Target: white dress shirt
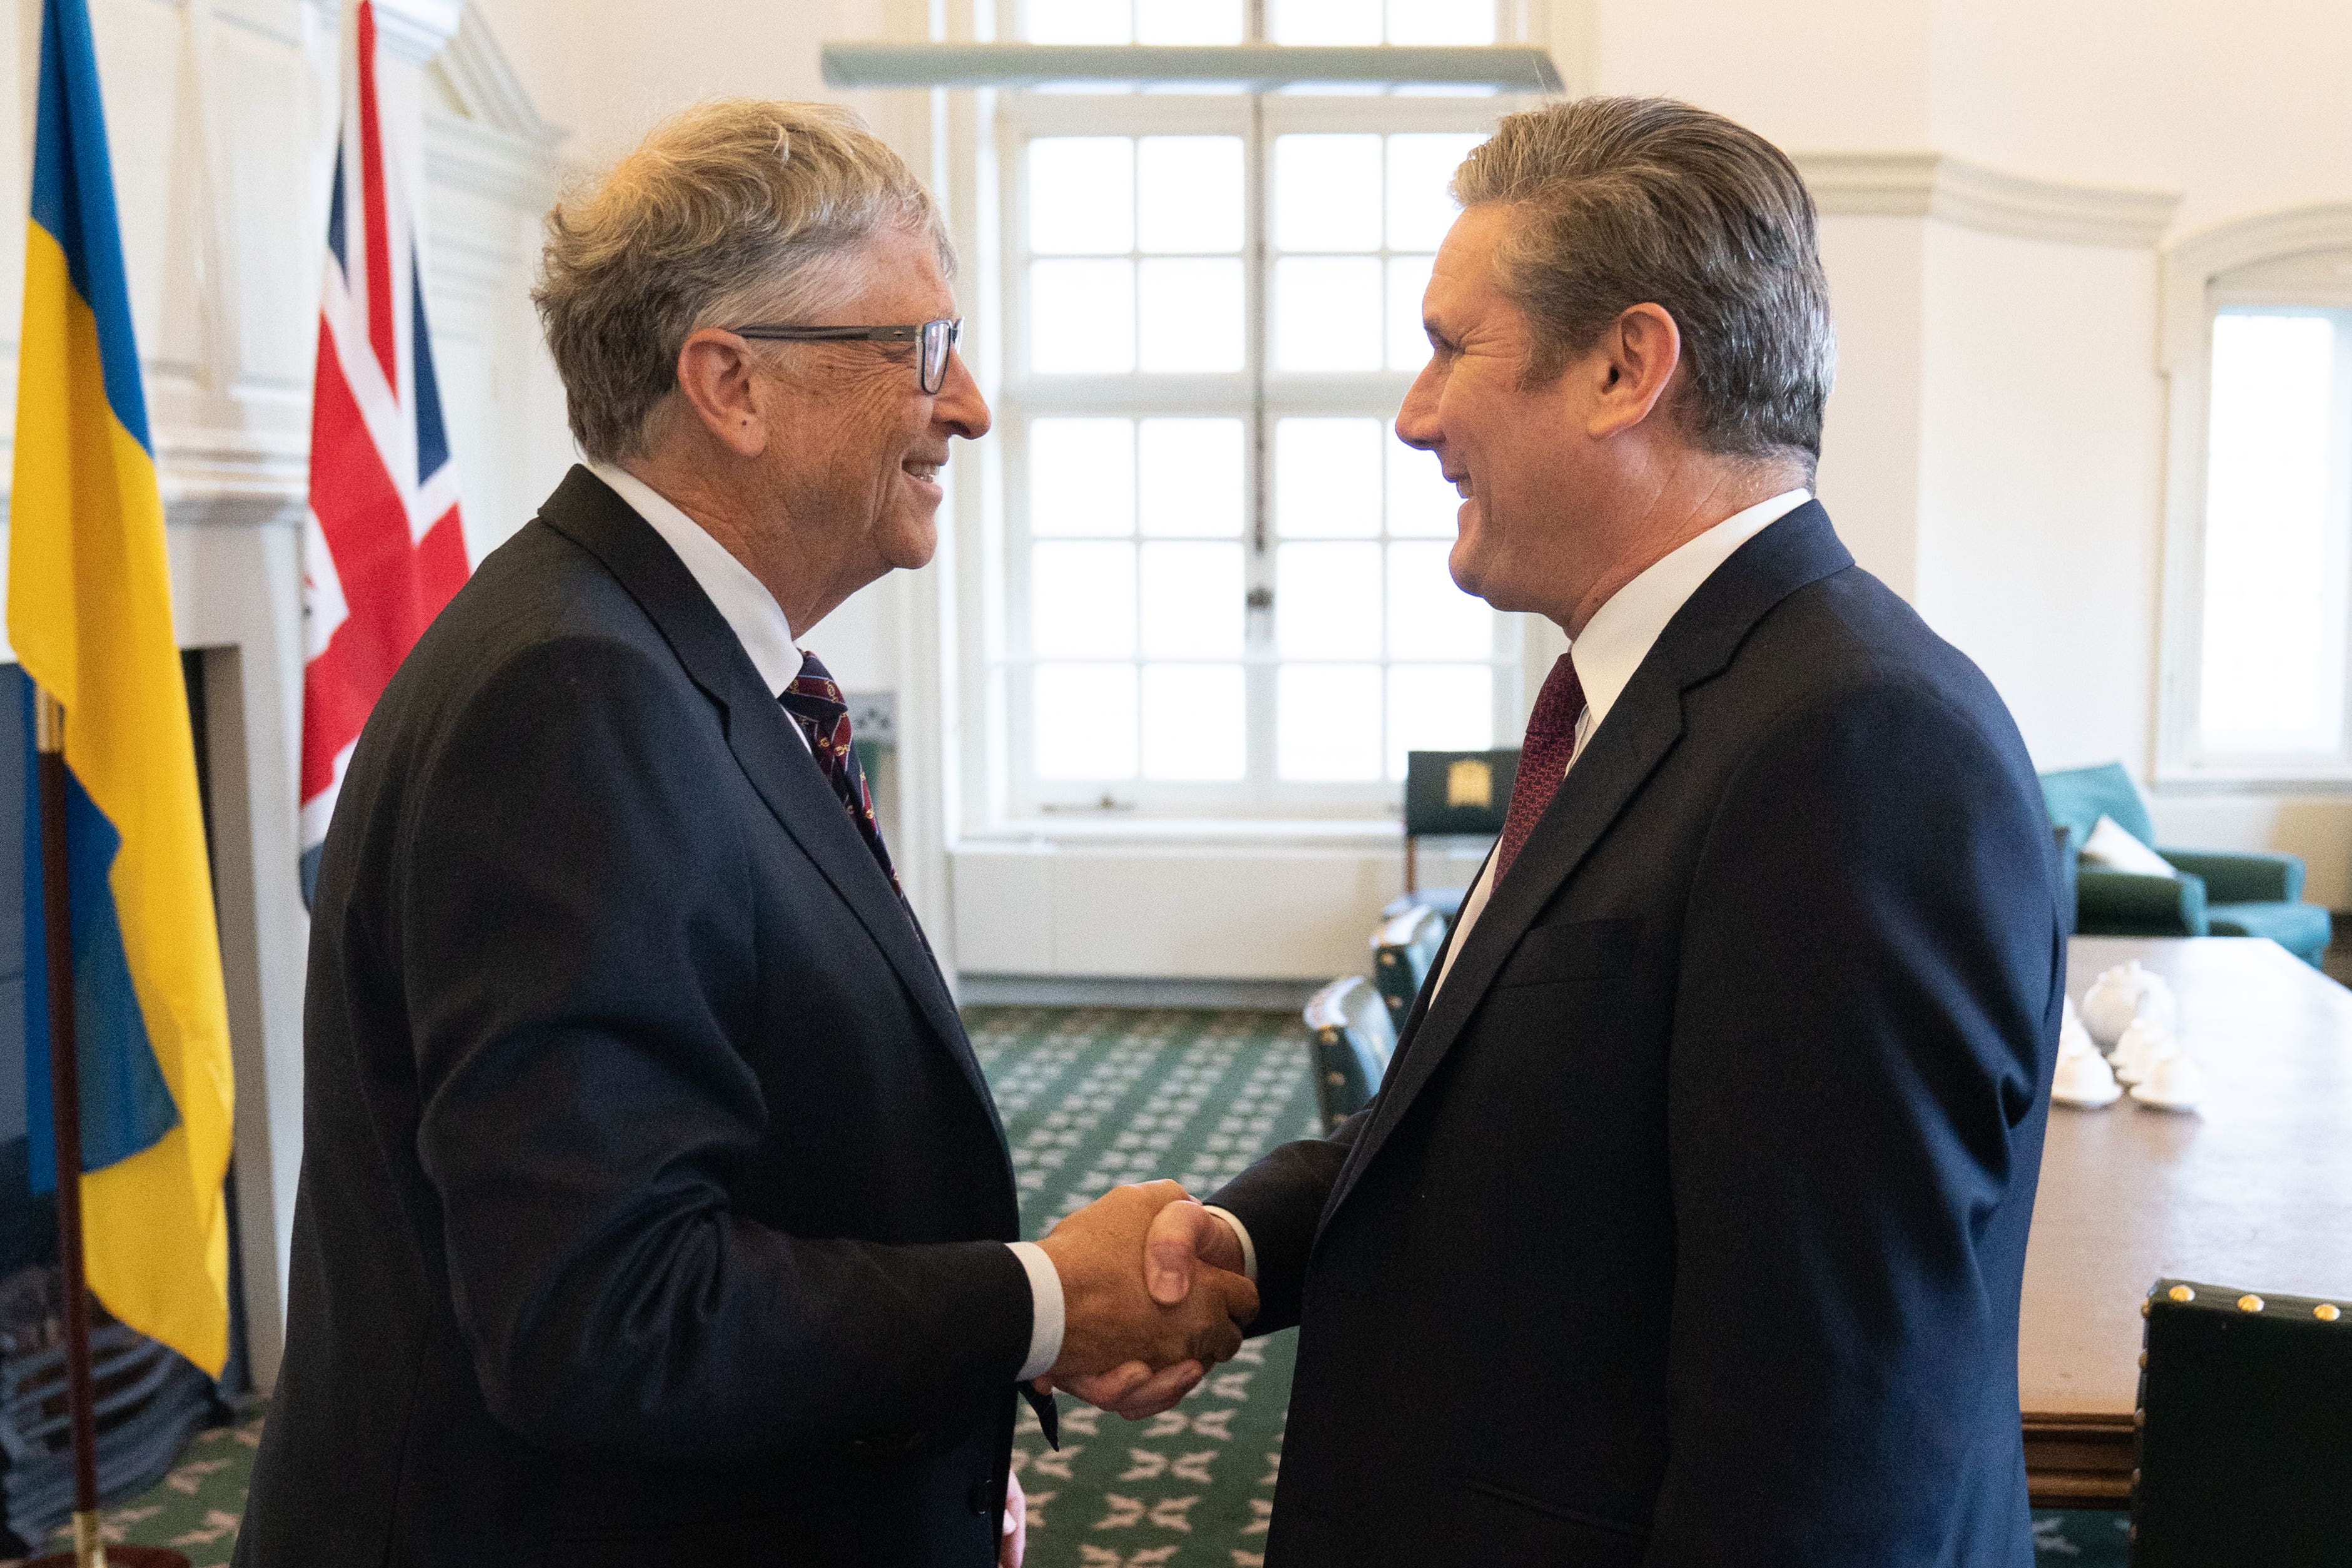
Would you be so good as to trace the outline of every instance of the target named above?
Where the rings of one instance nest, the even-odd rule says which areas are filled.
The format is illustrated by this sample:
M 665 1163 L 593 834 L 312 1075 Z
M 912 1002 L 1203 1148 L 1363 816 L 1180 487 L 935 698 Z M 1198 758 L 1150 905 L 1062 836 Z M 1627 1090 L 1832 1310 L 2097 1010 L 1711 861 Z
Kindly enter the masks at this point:
M 1812 498 L 1806 489 L 1781 493 L 1724 520 L 1654 563 L 1605 601 L 1573 643 L 1569 654 L 1586 699 L 1568 767 L 1570 771 L 1670 621 L 1696 591 L 1742 544 Z M 1442 989 L 1454 960 L 1490 899 L 1495 871 L 1492 853 L 1460 910 L 1433 995 Z M 1251 1279 L 1255 1279 L 1255 1248 L 1244 1225 L 1227 1210 L 1212 1207 L 1237 1234 Z
M 631 506 L 664 539 L 733 631 L 770 691 L 781 695 L 801 673 L 805 658 L 795 644 L 792 626 L 774 596 L 742 563 L 676 505 L 616 464 L 593 463 L 589 469 Z M 1007 1244 L 1024 1267 L 1033 1295 L 1033 1322 L 1027 1359 L 1017 1376 L 1022 1383 L 1045 1374 L 1058 1358 L 1066 1325 L 1065 1298 L 1056 1269 L 1042 1247 L 1027 1241 Z M 807 737 L 796 721 L 789 727 L 807 746 Z

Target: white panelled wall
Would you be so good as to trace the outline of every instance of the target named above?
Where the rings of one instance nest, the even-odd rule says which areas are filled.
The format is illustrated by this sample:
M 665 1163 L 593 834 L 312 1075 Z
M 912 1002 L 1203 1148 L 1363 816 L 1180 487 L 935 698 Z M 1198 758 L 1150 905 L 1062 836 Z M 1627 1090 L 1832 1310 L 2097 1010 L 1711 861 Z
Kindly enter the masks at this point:
M 302 972 L 308 925 L 299 895 L 296 791 L 302 651 L 299 549 L 328 189 L 340 98 L 339 6 L 331 0 L 90 0 L 132 302 L 166 515 L 177 635 L 183 647 L 204 650 L 215 868 L 238 1095 L 235 1175 L 252 1367 L 263 1390 L 275 1380 L 300 1142 Z M 389 147 L 423 186 L 427 303 L 473 558 L 516 529 L 569 458 L 558 389 L 537 341 L 525 284 L 539 218 L 556 185 L 555 133 L 525 99 L 478 14 L 458 0 L 376 0 L 383 49 L 379 79 Z M 41 3 L 16 0 L 16 27 L 0 36 L 0 211 L 24 223 Z M 13 431 L 15 358 L 21 306 L 23 230 L 0 237 L 0 377 L 8 388 L 0 443 Z

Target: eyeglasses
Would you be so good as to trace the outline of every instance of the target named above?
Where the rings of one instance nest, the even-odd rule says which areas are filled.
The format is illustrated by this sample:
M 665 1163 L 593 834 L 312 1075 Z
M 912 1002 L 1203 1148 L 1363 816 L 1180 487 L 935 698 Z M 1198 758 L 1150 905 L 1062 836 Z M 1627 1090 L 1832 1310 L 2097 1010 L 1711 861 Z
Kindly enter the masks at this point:
M 762 324 L 747 325 L 731 329 L 737 335 L 751 340 L 790 342 L 833 342 L 861 341 L 919 343 L 919 378 L 922 393 L 935 395 L 941 390 L 950 353 L 960 336 L 961 323 L 959 320 L 935 320 L 919 325 L 805 327 Z

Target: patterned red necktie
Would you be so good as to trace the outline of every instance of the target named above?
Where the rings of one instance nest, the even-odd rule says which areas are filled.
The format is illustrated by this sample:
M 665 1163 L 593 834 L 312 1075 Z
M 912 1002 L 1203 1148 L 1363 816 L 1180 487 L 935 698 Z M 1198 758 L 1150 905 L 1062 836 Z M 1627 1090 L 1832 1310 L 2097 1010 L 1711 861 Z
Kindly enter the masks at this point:
M 870 795 L 852 742 L 852 729 L 843 695 L 822 661 L 803 649 L 802 671 L 777 700 L 806 737 L 814 757 L 896 891 L 899 883 L 879 829 Z
M 1497 853 L 1494 883 L 1498 886 L 1559 790 L 1575 751 L 1577 724 L 1587 704 L 1570 654 L 1560 655 L 1540 690 L 1527 724 L 1520 758 Z

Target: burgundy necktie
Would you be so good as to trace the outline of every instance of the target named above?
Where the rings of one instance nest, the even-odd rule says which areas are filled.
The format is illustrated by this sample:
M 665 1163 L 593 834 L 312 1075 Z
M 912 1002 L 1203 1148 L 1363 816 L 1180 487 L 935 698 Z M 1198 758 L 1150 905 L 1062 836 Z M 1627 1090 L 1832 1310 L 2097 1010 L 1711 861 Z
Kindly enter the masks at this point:
M 777 699 L 808 741 L 814 757 L 896 891 L 899 883 L 883 839 L 868 790 L 852 743 L 852 728 L 842 693 L 819 658 L 803 649 L 803 670 Z
M 1570 653 L 1559 657 L 1540 690 L 1527 723 L 1521 754 L 1497 852 L 1494 881 L 1498 886 L 1559 788 L 1575 751 L 1577 724 L 1587 704 Z

